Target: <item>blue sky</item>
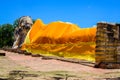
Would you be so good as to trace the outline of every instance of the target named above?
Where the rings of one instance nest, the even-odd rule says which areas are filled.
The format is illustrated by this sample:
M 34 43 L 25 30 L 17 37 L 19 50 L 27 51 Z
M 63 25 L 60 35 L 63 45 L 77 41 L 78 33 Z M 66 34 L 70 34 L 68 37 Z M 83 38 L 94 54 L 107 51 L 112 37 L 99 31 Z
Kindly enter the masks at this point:
M 11 23 L 11 24 L 18 18 L 22 16 L 26 16 L 26 15 L 30 16 L 34 19 L 39 19 L 43 20 L 43 22 L 47 24 L 54 21 L 58 21 L 71 22 L 78 25 L 78 26 L 83 27 L 90 27 L 94 25 L 96 25 L 97 22 L 102 21 L 111 22 L 115 22 L 120 23 L 120 0 L 1 0 L 0 3 L 0 24 Z

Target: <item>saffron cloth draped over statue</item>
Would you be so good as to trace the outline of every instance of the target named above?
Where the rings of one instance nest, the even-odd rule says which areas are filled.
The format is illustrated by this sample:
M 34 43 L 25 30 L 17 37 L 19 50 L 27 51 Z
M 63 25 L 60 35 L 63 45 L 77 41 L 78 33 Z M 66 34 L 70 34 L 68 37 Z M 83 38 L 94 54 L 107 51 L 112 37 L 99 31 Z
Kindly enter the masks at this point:
M 96 27 L 86 28 L 80 28 L 80 27 L 76 25 L 71 23 L 58 21 L 56 22 L 52 22 L 48 24 L 44 24 L 39 18 L 38 21 L 37 19 L 28 33 L 24 42 L 22 46 L 22 50 L 26 50 L 27 52 L 31 52 L 33 54 L 40 54 L 48 56 L 58 56 L 68 58 L 82 59 L 92 61 L 94 61 L 95 49 L 95 41 L 96 31 Z

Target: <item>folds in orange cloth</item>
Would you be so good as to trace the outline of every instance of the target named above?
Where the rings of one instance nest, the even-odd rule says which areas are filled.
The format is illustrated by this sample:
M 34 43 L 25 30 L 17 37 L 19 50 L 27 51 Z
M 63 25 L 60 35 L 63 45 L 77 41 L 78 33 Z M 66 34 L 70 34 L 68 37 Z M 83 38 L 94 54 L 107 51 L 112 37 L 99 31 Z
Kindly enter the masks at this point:
M 46 25 L 39 19 L 37 20 L 36 20 L 31 29 L 26 37 L 25 41 L 22 47 L 22 49 L 24 49 L 28 51 L 34 53 L 32 54 L 36 53 L 40 53 L 41 55 L 41 51 L 46 54 L 45 52 L 50 52 L 50 54 L 51 54 L 55 52 L 56 56 L 58 51 L 58 55 L 61 51 L 63 57 L 64 57 L 68 56 L 63 54 L 66 53 L 70 55 L 71 54 L 76 54 L 76 53 L 81 55 L 82 54 L 94 54 L 95 46 L 96 27 L 88 28 L 81 28 L 76 25 L 71 23 L 58 21 L 56 22 L 52 22 Z M 85 48 L 89 48 L 90 49 L 85 49 Z

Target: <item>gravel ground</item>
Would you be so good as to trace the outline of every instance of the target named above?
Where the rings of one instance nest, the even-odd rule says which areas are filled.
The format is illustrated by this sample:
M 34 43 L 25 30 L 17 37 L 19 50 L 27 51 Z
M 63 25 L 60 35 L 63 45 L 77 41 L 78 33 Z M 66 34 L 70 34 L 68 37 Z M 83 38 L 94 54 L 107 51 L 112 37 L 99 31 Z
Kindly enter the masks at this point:
M 6 56 L 0 56 L 0 80 L 120 80 L 120 69 L 100 69 L 87 66 L 86 66 L 79 64 L 67 62 L 65 62 L 57 60 L 49 59 L 51 60 L 44 60 L 40 57 L 36 57 L 26 56 L 23 54 L 21 54 L 0 50 L 0 52 L 2 52 L 6 53 Z

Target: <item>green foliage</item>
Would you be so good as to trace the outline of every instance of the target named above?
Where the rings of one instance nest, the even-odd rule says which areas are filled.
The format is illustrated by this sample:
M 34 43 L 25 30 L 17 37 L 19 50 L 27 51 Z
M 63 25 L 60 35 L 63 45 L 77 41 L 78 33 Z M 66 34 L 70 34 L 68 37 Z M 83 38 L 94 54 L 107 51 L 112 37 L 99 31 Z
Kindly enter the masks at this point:
M 0 31 L 0 47 L 11 46 L 12 46 L 13 42 L 13 31 L 14 29 L 12 25 L 10 24 L 3 24 L 2 26 L 1 24 Z
M 32 20 L 34 24 L 36 20 L 34 19 L 32 19 Z
M 19 26 L 18 25 L 19 19 L 16 19 L 13 24 L 14 29 L 15 28 Z

